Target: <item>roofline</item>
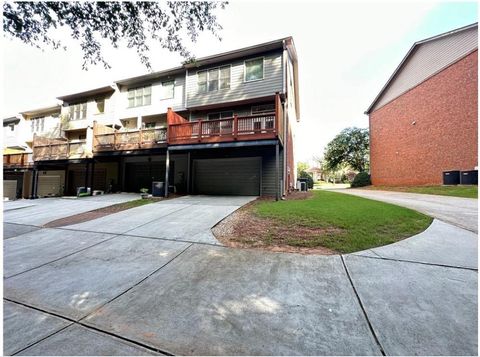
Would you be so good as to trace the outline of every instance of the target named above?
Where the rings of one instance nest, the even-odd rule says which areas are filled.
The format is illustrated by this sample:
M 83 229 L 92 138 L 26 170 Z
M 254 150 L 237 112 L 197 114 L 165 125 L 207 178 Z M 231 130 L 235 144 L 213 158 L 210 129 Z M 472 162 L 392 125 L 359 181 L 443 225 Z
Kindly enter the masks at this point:
M 95 95 L 107 93 L 116 91 L 115 90 L 115 88 L 110 85 L 100 87 L 93 89 L 75 93 L 61 96 L 55 98 L 62 101 L 66 101 L 78 99 L 86 97 L 95 96 Z
M 32 115 L 45 113 L 57 110 L 60 111 L 61 109 L 61 105 L 57 105 L 50 106 L 26 111 L 20 112 L 20 114 L 26 116 L 24 115 L 30 116 Z
M 396 76 L 407 60 L 417 47 L 422 44 L 447 36 L 451 35 L 455 33 L 463 31 L 471 28 L 478 27 L 478 22 L 468 25 L 452 30 L 415 42 L 392 74 L 387 81 L 373 101 L 368 108 L 364 113 L 366 115 L 370 114 L 372 109 L 381 97 L 390 84 Z
M 140 82 L 175 74 L 179 72 L 182 72 L 188 69 L 195 68 L 209 63 L 201 63 L 213 60 L 219 63 L 230 56 L 244 52 L 255 50 L 261 51 L 265 46 L 278 45 L 278 49 L 282 49 L 285 41 L 291 40 L 292 44 L 290 46 L 295 56 L 296 61 L 296 51 L 294 46 L 292 36 L 282 38 L 246 47 L 216 54 L 203 57 L 197 58 L 191 63 L 184 63 L 183 65 L 160 71 L 144 75 L 132 77 L 113 82 L 118 85 L 129 85 Z
M 284 41 L 291 39 L 293 40 L 291 36 L 283 38 L 249 46 L 229 51 L 203 57 L 198 58 L 192 63 L 183 64 L 185 68 L 193 68 L 197 67 L 202 66 L 201 62 L 212 60 L 218 60 L 218 62 L 222 61 L 222 57 L 229 57 L 229 56 L 253 50 L 262 50 L 265 46 L 278 45 L 279 50 L 283 48 Z

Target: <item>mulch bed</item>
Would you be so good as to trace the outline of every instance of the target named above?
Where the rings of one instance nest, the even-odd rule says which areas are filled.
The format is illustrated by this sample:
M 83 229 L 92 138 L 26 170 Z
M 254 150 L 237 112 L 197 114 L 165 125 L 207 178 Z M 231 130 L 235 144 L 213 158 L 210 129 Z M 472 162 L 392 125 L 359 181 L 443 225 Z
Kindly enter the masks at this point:
M 279 252 L 284 252 L 306 254 L 315 254 L 326 255 L 339 254 L 331 249 L 323 247 L 310 247 L 298 246 L 289 244 L 287 237 L 294 237 L 301 241 L 306 242 L 313 237 L 335 233 L 339 233 L 337 228 L 315 228 L 298 225 L 285 225 L 273 219 L 257 217 L 253 212 L 253 208 L 257 201 L 254 201 L 234 212 L 216 225 L 212 230 L 216 238 L 223 244 L 228 247 L 258 249 Z M 312 196 L 312 192 L 295 192 L 289 195 L 287 199 L 291 200 L 306 199 Z
M 136 205 L 132 206 L 131 201 L 117 204 L 74 215 L 48 222 L 42 227 L 49 228 L 53 228 L 66 226 L 81 223 L 102 217 L 139 206 L 140 205 Z M 145 199 L 151 203 L 157 202 L 168 199 L 178 197 L 181 195 L 171 194 L 168 198 L 158 197 L 153 197 Z

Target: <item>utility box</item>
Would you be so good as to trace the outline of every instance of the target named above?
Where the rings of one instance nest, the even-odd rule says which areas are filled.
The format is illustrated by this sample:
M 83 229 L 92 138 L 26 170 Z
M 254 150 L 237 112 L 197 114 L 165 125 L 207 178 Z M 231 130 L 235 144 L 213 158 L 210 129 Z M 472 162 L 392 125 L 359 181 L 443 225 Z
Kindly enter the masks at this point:
M 460 184 L 465 185 L 477 185 L 478 183 L 478 171 L 476 170 L 471 170 L 469 171 L 461 171 L 460 176 Z
M 165 183 L 163 182 L 154 181 L 153 183 L 152 181 L 152 196 L 157 197 L 164 197 L 165 195 Z
M 456 185 L 460 184 L 460 171 L 456 170 L 458 171 L 444 171 L 443 174 L 443 184 L 446 185 Z

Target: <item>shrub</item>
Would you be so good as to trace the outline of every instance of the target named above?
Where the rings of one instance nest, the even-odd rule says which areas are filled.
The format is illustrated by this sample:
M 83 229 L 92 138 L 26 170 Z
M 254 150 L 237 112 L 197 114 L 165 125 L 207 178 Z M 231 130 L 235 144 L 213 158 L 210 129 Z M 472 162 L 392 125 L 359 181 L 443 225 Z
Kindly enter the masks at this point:
M 309 189 L 313 189 L 314 182 L 313 179 L 312 175 L 311 175 L 305 171 L 301 171 L 299 174 L 299 178 L 303 179 L 307 179 L 307 186 Z
M 366 186 L 371 185 L 370 175 L 366 172 L 359 172 L 355 177 L 351 185 L 351 187 L 362 187 Z

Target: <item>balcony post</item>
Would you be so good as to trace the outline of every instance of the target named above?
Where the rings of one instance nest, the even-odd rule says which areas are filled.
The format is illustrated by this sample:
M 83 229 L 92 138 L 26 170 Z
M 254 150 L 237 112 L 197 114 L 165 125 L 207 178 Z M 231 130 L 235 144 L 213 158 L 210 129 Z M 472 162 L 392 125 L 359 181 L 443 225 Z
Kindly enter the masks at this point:
M 165 190 L 164 194 L 167 199 L 169 192 L 169 162 L 170 160 L 169 151 L 167 147 L 166 154 L 166 161 L 165 180 L 165 185 L 164 190 Z
M 280 113 L 280 107 L 279 92 L 276 92 L 275 97 L 275 114 L 274 129 L 274 133 L 278 134 L 276 135 L 278 136 L 279 121 Z
M 278 201 L 279 200 L 280 178 L 279 151 L 279 147 L 278 140 L 275 146 L 275 158 L 276 174 L 275 185 L 276 197 L 276 201 Z
M 117 148 L 117 131 L 115 128 L 114 135 L 113 146 L 116 151 Z
M 142 148 L 143 138 L 143 129 L 140 129 L 139 132 L 139 142 L 138 144 L 139 148 Z
M 203 129 L 202 127 L 203 121 L 201 120 L 198 121 L 199 125 L 199 131 L 198 142 L 201 142 L 202 140 Z
M 237 140 L 238 132 L 238 115 L 236 114 L 234 114 L 233 128 L 233 132 L 234 140 Z

